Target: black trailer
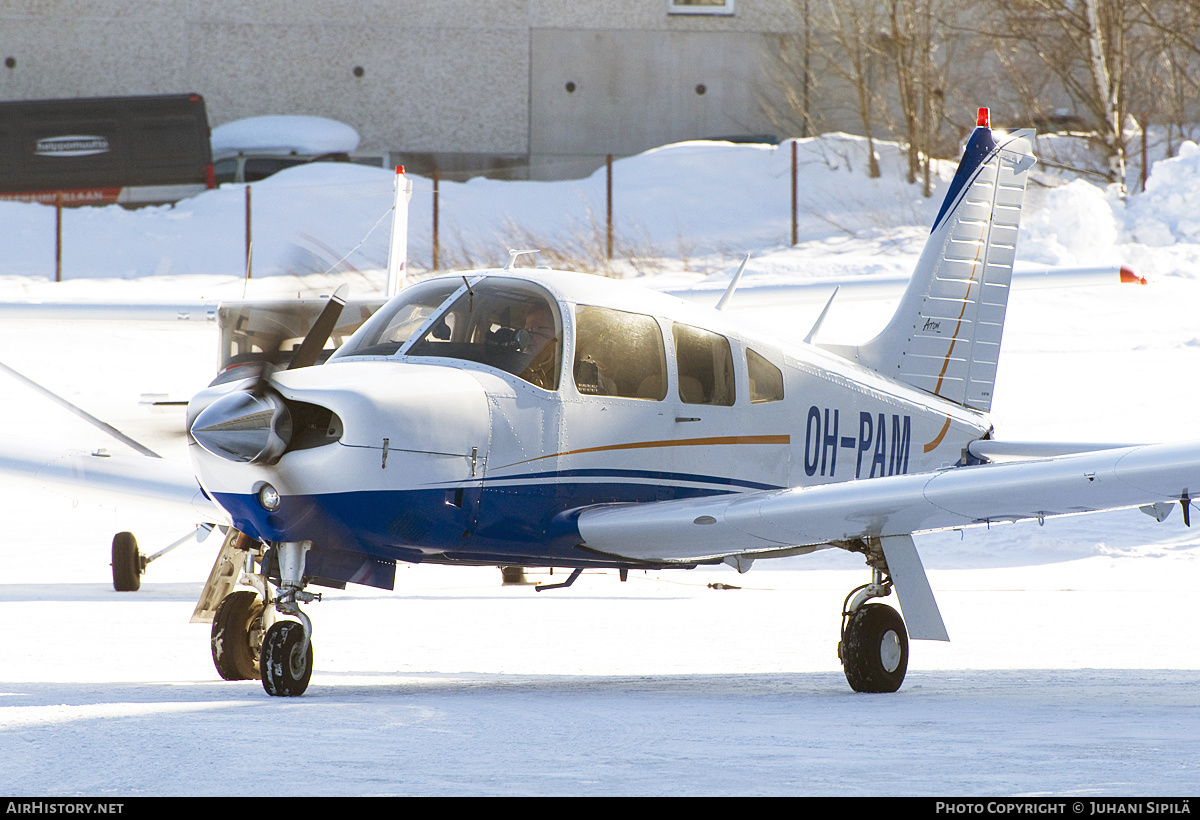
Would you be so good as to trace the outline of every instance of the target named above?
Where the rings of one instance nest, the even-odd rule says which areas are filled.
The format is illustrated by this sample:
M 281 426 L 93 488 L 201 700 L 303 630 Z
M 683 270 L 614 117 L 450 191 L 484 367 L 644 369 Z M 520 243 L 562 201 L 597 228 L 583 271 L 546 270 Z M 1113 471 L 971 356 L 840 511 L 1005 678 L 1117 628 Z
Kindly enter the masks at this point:
M 0 102 L 0 200 L 32 201 L 66 205 L 117 204 L 135 206 L 173 202 L 215 186 L 208 121 L 204 99 L 198 94 Z

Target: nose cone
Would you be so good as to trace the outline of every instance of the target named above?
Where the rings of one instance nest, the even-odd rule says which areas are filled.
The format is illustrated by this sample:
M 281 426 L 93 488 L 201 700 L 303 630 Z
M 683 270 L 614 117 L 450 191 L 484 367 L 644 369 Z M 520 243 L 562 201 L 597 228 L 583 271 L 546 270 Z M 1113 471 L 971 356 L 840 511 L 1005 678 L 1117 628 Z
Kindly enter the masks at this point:
M 189 432 L 196 442 L 209 453 L 236 462 L 273 464 L 280 458 L 292 436 L 292 418 L 284 402 L 271 391 L 258 395 L 242 389 L 219 397 L 200 412 L 193 421 Z

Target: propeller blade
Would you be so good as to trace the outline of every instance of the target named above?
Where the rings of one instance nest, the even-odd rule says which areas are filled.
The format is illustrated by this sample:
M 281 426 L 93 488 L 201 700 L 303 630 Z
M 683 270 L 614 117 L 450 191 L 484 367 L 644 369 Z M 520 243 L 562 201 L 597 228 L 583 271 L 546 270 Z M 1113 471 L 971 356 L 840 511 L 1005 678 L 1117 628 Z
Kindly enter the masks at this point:
M 262 346 L 262 359 L 257 369 L 257 373 L 253 376 L 253 380 L 247 389 L 250 394 L 260 397 L 265 395 L 270 384 L 271 376 L 278 368 L 276 364 L 278 360 L 283 340 L 283 335 L 277 333 L 263 338 Z
M 348 285 L 341 285 L 331 297 L 300 345 L 296 350 L 287 369 L 294 369 L 311 366 L 316 363 L 336 325 L 346 301 Z

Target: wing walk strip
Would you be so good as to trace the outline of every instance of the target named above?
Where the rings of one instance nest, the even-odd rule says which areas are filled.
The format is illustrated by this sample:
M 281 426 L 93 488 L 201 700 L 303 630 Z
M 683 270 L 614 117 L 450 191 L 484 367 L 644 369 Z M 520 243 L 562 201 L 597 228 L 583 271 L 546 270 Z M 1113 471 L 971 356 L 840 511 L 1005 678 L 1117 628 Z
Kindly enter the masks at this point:
M 501 470 L 550 458 L 562 457 L 582 454 L 639 449 L 698 446 L 759 445 L 790 445 L 790 435 L 727 436 L 635 442 L 631 442 L 557 452 L 501 466 L 495 469 Z

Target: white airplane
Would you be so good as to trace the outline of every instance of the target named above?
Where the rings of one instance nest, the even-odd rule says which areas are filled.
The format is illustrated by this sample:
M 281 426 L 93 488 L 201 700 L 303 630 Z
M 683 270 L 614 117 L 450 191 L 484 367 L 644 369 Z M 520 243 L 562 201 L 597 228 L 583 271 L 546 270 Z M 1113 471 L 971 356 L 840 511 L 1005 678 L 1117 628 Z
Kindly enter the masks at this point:
M 984 108 L 895 316 L 873 341 L 854 347 L 812 344 L 821 319 L 803 344 L 779 344 L 721 312 L 609 279 L 561 271 L 507 268 L 434 277 L 404 289 L 371 317 L 324 364 L 314 367 L 345 297 L 336 294 L 283 369 L 212 386 L 194 397 L 186 410 L 191 469 L 135 457 L 55 456 L 14 444 L 0 448 L 0 470 L 142 496 L 225 528 L 226 536 L 193 620 L 211 620 L 213 661 L 224 679 L 258 679 L 272 696 L 301 695 L 313 673 L 312 623 L 300 606 L 320 598 L 309 586 L 392 588 L 396 562 L 571 568 L 567 587 L 587 568 L 680 569 L 724 562 L 744 572 L 756 560 L 837 548 L 863 554 L 871 581 L 850 592 L 843 608 L 839 657 L 855 691 L 896 691 L 908 670 L 908 639 L 949 640 L 912 535 L 931 531 L 1134 506 L 1162 521 L 1177 502 L 1190 515 L 1190 488 L 1200 484 L 1200 443 L 1134 446 L 994 442 L 989 417 L 1026 177 L 1034 161 L 1027 132 L 992 131 Z M 136 578 L 136 544 L 113 550 Z M 903 613 L 877 602 L 895 589 Z

